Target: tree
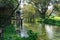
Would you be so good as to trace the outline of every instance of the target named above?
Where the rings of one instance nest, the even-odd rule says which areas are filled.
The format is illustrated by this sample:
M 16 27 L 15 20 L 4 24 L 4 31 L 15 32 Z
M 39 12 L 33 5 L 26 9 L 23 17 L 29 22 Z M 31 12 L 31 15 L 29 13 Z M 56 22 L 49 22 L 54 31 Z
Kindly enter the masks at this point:
M 34 6 L 37 12 L 38 11 L 40 15 L 41 20 L 42 18 L 41 22 L 42 20 L 41 24 L 42 28 L 41 29 L 43 30 L 41 35 L 40 35 L 42 39 L 43 40 L 49 40 L 44 38 L 48 37 L 45 35 L 47 35 L 45 29 L 45 24 L 44 23 L 45 19 L 50 18 L 48 17 L 52 14 L 53 10 L 53 8 L 51 12 L 50 11 L 48 16 L 47 13 L 49 4 L 50 6 L 51 0 L 31 0 L 31 4 L 34 5 Z M 41 40 L 40 38 L 39 40 Z M 45 37 L 42 37 L 43 36 Z
M 19 6 L 18 0 L 0 0 L 0 25 L 4 25 L 5 24 L 10 23 L 12 15 L 13 15 L 15 11 Z
M 6 25 L 10 24 L 12 15 L 13 15 L 15 11 L 19 6 L 18 0 L 0 0 L 0 28 L 3 34 L 4 29 L 3 29 L 6 24 L 8 24 Z M 1 34 L 0 36 L 1 37 Z M 1 40 L 2 40 L 3 39 L 1 39 Z
M 43 19 L 45 19 L 47 15 L 46 16 L 47 9 L 48 11 L 48 7 L 49 5 L 51 0 L 32 0 L 32 2 L 31 3 L 35 6 L 36 10 L 40 13 L 40 17 Z M 51 12 L 52 12 L 52 11 L 51 10 Z
M 58 1 L 56 0 L 51 1 L 53 0 L 31 0 L 31 4 L 33 4 L 34 5 L 36 10 L 40 13 L 40 17 L 45 20 L 47 18 L 49 18 L 49 15 L 50 17 L 53 12 L 54 11 L 58 11 L 59 12 L 60 11 L 59 8 L 60 8 L 59 4 L 59 0 Z M 49 9 L 50 7 L 50 11 Z M 57 4 L 58 4 L 58 5 L 57 6 Z M 48 14 L 48 15 L 47 16 L 47 14 Z
M 23 8 L 22 11 L 23 9 L 23 14 L 24 18 L 27 18 L 27 21 L 32 22 L 34 19 L 35 10 L 33 6 L 30 4 L 26 5 L 25 4 Z
M 56 4 L 54 5 L 55 11 L 56 12 L 58 17 L 60 17 L 60 4 Z

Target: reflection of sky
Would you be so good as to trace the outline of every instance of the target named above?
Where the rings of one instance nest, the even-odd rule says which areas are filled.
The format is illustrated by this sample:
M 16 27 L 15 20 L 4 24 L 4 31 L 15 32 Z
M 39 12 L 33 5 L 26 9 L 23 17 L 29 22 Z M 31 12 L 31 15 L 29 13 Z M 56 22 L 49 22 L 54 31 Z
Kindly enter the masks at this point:
M 21 37 L 29 37 L 29 35 L 28 35 L 26 30 L 25 29 L 24 27 L 22 30 L 21 28 Z
M 53 38 L 53 31 L 54 33 L 53 28 L 54 27 L 47 25 L 45 25 L 45 27 L 47 34 L 50 40 L 51 39 Z

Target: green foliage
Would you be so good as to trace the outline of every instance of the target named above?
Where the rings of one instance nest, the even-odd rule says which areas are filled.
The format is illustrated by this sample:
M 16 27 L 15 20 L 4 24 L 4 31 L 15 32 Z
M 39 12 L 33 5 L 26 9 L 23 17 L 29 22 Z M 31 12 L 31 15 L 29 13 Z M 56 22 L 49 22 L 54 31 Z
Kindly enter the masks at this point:
M 23 10 L 22 8 L 24 17 L 32 17 L 30 16 L 35 14 L 35 10 L 33 6 L 34 5 L 29 4 L 28 5 L 24 5 Z
M 49 24 L 55 25 L 53 24 L 55 24 L 55 20 L 49 19 L 45 19 L 44 23 Z
M 4 33 L 8 33 L 11 34 L 15 33 L 15 29 L 13 25 L 9 25 L 11 26 L 6 26 L 4 32 Z
M 7 6 L 12 7 L 13 7 L 17 4 L 17 0 L 0 0 L 0 7 L 9 7 Z
M 25 37 L 20 39 L 21 40 L 36 40 L 37 38 L 37 33 L 32 32 L 32 30 L 28 30 L 28 34 L 29 36 L 30 37 L 26 38 Z
M 3 38 L 1 39 L 5 40 L 12 39 L 15 35 L 16 37 L 15 33 L 16 34 L 15 30 L 13 26 L 14 25 L 7 25 L 9 26 L 5 26 L 3 36 Z
M 28 36 L 28 40 L 36 40 L 37 36 L 37 33 L 32 32 L 32 30 L 29 30 L 28 32 L 29 38 Z
M 49 19 L 45 19 L 44 23 L 46 24 L 55 25 L 60 26 L 60 20 Z
M 6 25 L 3 35 L 2 40 L 36 40 L 37 36 L 37 33 L 32 32 L 32 30 L 28 30 L 28 33 L 29 37 L 25 38 L 21 38 L 21 35 L 20 37 L 17 35 L 13 25 L 8 25 L 7 27 Z
M 15 11 L 18 7 L 17 8 L 18 0 L 0 0 L 0 25 L 5 25 L 10 23 L 11 19 L 11 17 Z M 9 21 L 9 22 L 8 23 L 8 21 Z
M 48 9 L 47 10 L 48 6 L 49 2 L 50 4 L 50 0 L 32 0 L 33 4 L 34 2 L 35 8 L 39 13 L 40 17 L 43 19 L 45 19 L 46 15 L 45 15 Z
M 56 4 L 55 6 L 54 4 L 54 7 L 56 11 L 60 11 L 60 4 Z

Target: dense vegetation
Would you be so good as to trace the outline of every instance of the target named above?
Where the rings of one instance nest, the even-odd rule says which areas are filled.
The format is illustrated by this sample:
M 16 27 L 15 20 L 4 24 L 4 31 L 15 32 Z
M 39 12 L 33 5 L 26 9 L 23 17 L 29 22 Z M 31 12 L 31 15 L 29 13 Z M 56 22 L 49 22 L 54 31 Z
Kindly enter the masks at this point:
M 21 0 L 19 1 L 19 0 L 0 0 L 0 28 L 3 29 L 2 38 L 1 40 L 37 40 L 37 37 L 38 37 L 38 40 L 39 38 L 42 38 L 42 40 L 44 39 L 45 40 L 48 39 L 46 38 L 47 36 L 45 36 L 48 35 L 46 34 L 46 31 L 45 31 L 46 29 L 45 29 L 45 24 L 50 24 L 50 25 L 57 25 L 57 26 L 60 26 L 60 19 L 59 18 L 60 18 L 60 3 L 59 0 L 57 1 L 57 0 L 54 0 L 52 1 L 52 0 L 28 0 L 28 1 L 27 0 Z M 33 25 L 32 25 L 31 30 L 27 30 L 27 33 L 28 33 L 29 37 L 27 37 L 27 38 L 23 37 L 23 38 L 21 37 L 22 36 L 17 33 L 15 28 L 19 28 L 20 31 L 20 25 L 23 28 L 22 26 L 26 25 L 25 26 L 28 26 L 30 28 L 30 25 L 35 23 L 35 24 L 38 24 L 41 23 L 41 26 L 43 26 L 40 29 L 37 30 L 39 30 L 42 29 L 41 35 L 39 35 L 39 37 L 38 37 L 38 32 L 37 33 L 35 33 L 36 30 L 38 26 L 35 29 L 33 28 Z M 16 26 L 16 27 L 15 26 L 11 25 L 11 22 L 12 20 L 15 22 L 13 24 L 18 25 L 19 24 L 19 27 Z M 25 22 L 25 23 L 22 23 L 22 22 Z M 28 25 L 26 24 L 29 23 Z M 16 11 L 18 11 L 17 13 Z M 38 23 L 38 22 L 40 22 Z M 30 23 L 32 23 L 30 24 Z M 10 24 L 8 25 L 8 24 Z M 25 24 L 23 25 L 23 24 Z M 35 25 L 34 26 L 35 27 Z M 34 29 L 32 30 L 32 29 Z M 18 16 L 17 16 L 18 15 Z M 24 20 L 24 21 L 23 21 Z M 5 26 L 6 25 L 6 26 Z M 22 26 L 21 25 L 22 25 Z M 40 26 L 39 26 L 40 27 Z M 34 31 L 33 30 L 34 30 Z M 40 31 L 39 32 L 40 32 Z M 42 37 L 43 36 L 43 37 Z
M 17 5 L 14 4 L 17 4 L 18 1 L 16 0 L 0 0 L 0 7 L 12 7 L 12 8 Z
M 4 28 L 4 32 L 3 35 L 2 40 L 36 40 L 37 38 L 37 33 L 32 32 L 32 30 L 28 30 L 27 32 L 29 36 L 30 37 L 24 38 L 23 36 L 23 39 L 20 35 L 19 37 L 18 34 L 17 34 L 13 25 L 9 25 Z
M 50 19 L 45 19 L 44 23 L 46 24 L 55 25 L 60 26 L 60 20 L 56 20 Z

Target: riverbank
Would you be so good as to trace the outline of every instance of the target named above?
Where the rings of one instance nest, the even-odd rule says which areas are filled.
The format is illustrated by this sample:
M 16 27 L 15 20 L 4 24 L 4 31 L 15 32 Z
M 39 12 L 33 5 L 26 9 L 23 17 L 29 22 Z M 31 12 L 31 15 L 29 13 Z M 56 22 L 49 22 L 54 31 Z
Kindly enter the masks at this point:
M 45 19 L 44 23 L 47 24 L 53 25 L 60 26 L 60 17 L 50 17 L 49 19 Z
M 60 17 L 50 17 L 47 19 L 45 19 L 43 23 L 50 25 L 53 25 L 60 26 Z M 36 22 L 40 23 L 43 21 L 39 20 Z

